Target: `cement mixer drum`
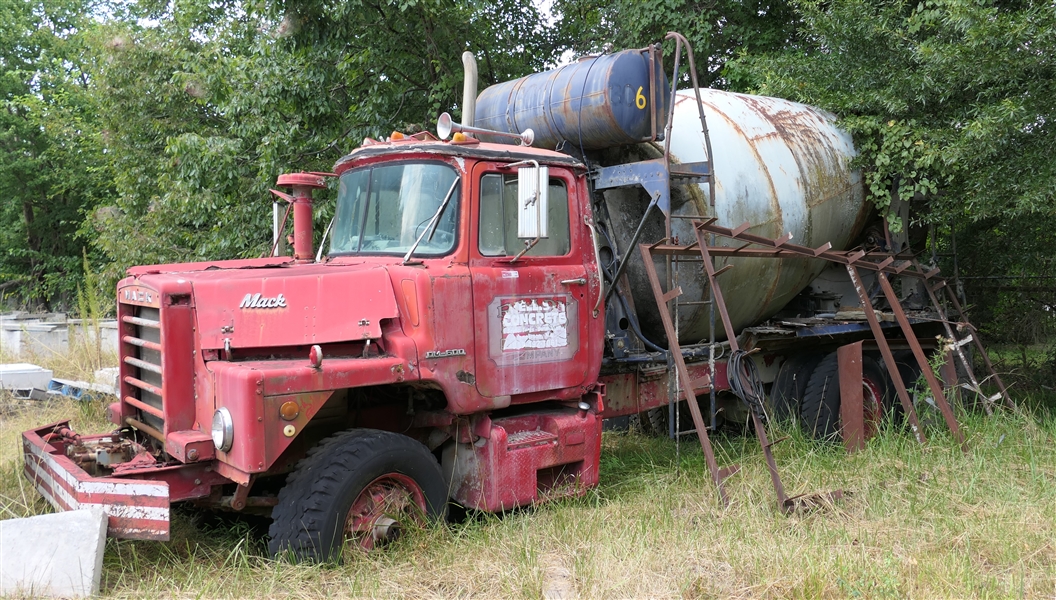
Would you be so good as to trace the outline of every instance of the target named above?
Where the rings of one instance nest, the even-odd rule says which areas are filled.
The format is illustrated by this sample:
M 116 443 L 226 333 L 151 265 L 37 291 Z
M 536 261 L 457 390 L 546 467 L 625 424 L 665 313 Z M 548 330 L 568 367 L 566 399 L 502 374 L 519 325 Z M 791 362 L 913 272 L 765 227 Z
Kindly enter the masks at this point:
M 868 217 L 869 207 L 864 200 L 860 174 L 850 167 L 855 154 L 851 136 L 835 126 L 835 116 L 819 109 L 781 99 L 702 89 L 701 94 L 714 155 L 712 163 L 716 179 L 714 207 L 709 199 L 707 183 L 678 185 L 672 187 L 672 214 L 716 216 L 720 226 L 734 227 L 749 221 L 752 233 L 776 238 L 790 232 L 795 243 L 816 247 L 830 241 L 835 249 L 843 249 L 855 239 Z M 825 266 L 822 262 L 799 258 L 717 259 L 717 267 L 735 264 L 720 281 L 733 325 L 736 330 L 764 321 L 810 284 Z M 671 137 L 672 163 L 709 160 L 693 91 L 678 91 Z M 641 190 L 632 188 L 604 191 L 609 227 L 617 244 L 630 239 L 649 201 Z M 619 256 L 631 256 L 627 271 L 639 319 L 647 336 L 662 341 L 662 325 L 637 249 L 618 247 Z M 679 338 L 684 344 L 708 339 L 710 318 L 707 304 L 686 304 L 679 309 Z M 683 290 L 682 302 L 707 300 L 706 279 L 700 275 L 700 266 L 684 262 L 674 274 Z M 605 157 L 606 164 L 660 156 L 662 145 L 654 143 L 612 150 Z M 656 211 L 641 239 L 647 243 L 665 237 L 664 217 Z M 671 232 L 682 244 L 694 239 L 690 220 L 674 218 Z M 666 264 L 661 259 L 655 264 L 662 277 L 666 272 Z M 721 324 L 716 318 L 716 338 L 724 339 Z M 734 244 L 719 238 L 718 244 Z

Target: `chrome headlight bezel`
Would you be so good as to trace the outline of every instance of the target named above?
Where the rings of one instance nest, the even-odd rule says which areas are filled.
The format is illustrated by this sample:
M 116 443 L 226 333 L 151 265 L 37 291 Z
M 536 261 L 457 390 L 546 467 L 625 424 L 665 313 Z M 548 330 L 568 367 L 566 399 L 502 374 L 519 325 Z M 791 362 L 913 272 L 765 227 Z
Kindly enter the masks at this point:
M 216 449 L 222 452 L 228 452 L 231 448 L 233 444 L 233 420 L 230 411 L 225 407 L 221 407 L 215 411 L 213 416 L 211 433 L 213 442 Z

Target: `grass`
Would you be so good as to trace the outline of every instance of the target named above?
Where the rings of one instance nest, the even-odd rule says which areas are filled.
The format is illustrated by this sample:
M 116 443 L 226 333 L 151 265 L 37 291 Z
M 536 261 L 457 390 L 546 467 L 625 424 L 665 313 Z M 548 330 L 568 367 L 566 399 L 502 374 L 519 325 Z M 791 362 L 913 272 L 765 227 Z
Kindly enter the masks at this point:
M 258 523 L 205 516 L 192 510 L 175 511 L 172 541 L 163 543 L 108 540 L 104 562 L 103 593 L 111 596 L 282 597 L 539 597 L 555 567 L 568 571 L 572 588 L 581 597 L 869 597 L 1053 597 L 1056 587 L 1056 423 L 1049 413 L 1017 415 L 1002 413 L 991 418 L 970 414 L 961 417 L 971 450 L 965 456 L 943 429 L 930 428 L 928 445 L 920 446 L 902 431 L 887 430 L 856 455 L 808 441 L 796 432 L 775 450 L 785 485 L 791 494 L 847 489 L 849 497 L 835 506 L 785 517 L 777 511 L 768 475 L 754 438 L 716 436 L 720 464 L 740 463 L 743 469 L 726 483 L 732 504 L 723 508 L 707 476 L 699 445 L 683 441 L 677 452 L 674 442 L 633 434 L 605 433 L 600 486 L 583 497 L 497 515 L 472 515 L 460 523 L 435 525 L 409 534 L 384 551 L 369 556 L 351 555 L 342 567 L 293 565 L 268 559 Z M 106 431 L 99 406 L 59 401 L 33 411 L 0 415 L 0 519 L 50 511 L 22 478 L 18 436 L 20 430 L 73 415 L 77 429 Z
M 172 541 L 165 543 L 108 540 L 104 561 L 103 592 L 109 596 L 284 597 L 539 597 L 557 571 L 569 573 L 568 585 L 582 597 L 1053 597 L 1056 586 L 1056 421 L 1045 407 L 1032 414 L 960 415 L 971 451 L 962 455 L 936 415 L 922 415 L 930 441 L 922 447 L 903 431 L 886 430 L 862 452 L 848 456 L 836 447 L 812 443 L 793 429 L 789 440 L 774 449 L 789 494 L 846 490 L 850 496 L 832 507 L 785 517 L 778 512 L 762 456 L 752 438 L 716 436 L 720 464 L 740 463 L 743 469 L 726 483 L 732 505 L 723 508 L 707 476 L 699 445 L 631 434 L 605 433 L 600 486 L 582 497 L 500 515 L 472 515 L 459 523 L 435 525 L 404 537 L 386 551 L 368 556 L 350 554 L 342 567 L 293 565 L 268 559 L 260 522 L 211 516 L 188 508 L 174 512 Z M 62 400 L 30 404 L 0 396 L 0 520 L 51 511 L 22 475 L 19 435 L 25 429 L 69 417 L 84 434 L 108 431 L 101 404 Z M 65 377 L 85 379 L 98 364 L 112 361 L 86 343 L 65 354 L 29 358 Z M 1056 393 L 1026 398 L 1018 398 L 1024 406 L 1055 407 Z

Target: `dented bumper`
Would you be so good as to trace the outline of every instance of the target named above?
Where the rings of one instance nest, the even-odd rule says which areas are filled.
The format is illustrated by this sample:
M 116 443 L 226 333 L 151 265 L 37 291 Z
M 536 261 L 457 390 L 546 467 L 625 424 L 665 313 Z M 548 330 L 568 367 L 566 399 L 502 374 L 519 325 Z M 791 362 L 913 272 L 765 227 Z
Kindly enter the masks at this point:
M 44 498 L 58 511 L 73 510 L 93 507 L 102 508 L 108 515 L 108 536 L 118 538 L 156 540 L 168 540 L 170 531 L 170 489 L 167 481 L 106 476 L 95 477 L 84 470 L 66 454 L 69 438 L 56 433 L 60 431 L 70 432 L 67 421 L 23 432 L 24 473 Z M 114 437 L 109 435 L 77 437 L 78 443 L 87 448 L 103 448 Z

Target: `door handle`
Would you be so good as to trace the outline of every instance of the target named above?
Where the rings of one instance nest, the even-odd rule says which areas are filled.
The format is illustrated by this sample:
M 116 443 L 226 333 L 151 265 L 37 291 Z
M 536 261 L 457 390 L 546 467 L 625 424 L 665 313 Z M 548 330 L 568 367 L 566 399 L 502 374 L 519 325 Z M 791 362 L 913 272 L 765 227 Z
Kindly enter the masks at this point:
M 587 281 L 586 278 L 581 277 L 581 278 L 562 280 L 561 283 L 565 285 L 586 285 Z

